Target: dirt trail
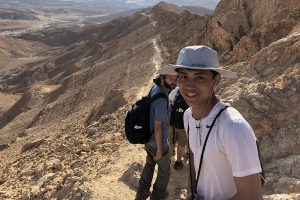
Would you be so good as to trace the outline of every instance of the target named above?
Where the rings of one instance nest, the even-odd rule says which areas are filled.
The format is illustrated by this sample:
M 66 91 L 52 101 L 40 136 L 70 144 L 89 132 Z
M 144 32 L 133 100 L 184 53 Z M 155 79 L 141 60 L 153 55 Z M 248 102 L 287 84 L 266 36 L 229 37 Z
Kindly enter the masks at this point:
M 153 63 L 156 71 L 160 68 L 163 62 L 162 54 L 162 50 L 166 52 L 166 48 L 164 46 L 160 46 L 157 44 L 163 44 L 159 42 L 160 40 L 160 35 L 156 33 L 156 37 L 152 39 L 153 46 L 156 53 L 154 55 L 152 59 L 153 59 Z M 139 98 L 147 94 L 148 89 L 150 88 L 153 83 L 153 77 L 154 79 L 157 75 L 157 73 L 155 73 L 150 77 L 148 85 L 146 86 L 141 88 L 137 96 L 137 98 Z M 141 13 L 144 15 L 148 17 L 149 17 L 152 22 L 153 27 L 156 31 L 157 27 L 157 22 L 154 21 L 152 15 L 149 13 Z
M 161 51 L 158 45 L 157 38 L 152 38 L 153 46 L 156 52 L 153 57 L 153 65 L 155 66 L 156 72 L 160 67 L 161 65 L 163 60 L 161 55 Z M 141 88 L 137 95 L 137 99 L 143 97 L 141 96 L 147 95 L 147 93 L 149 89 L 153 83 L 153 77 L 154 79 L 157 75 L 157 72 L 150 77 L 148 84 L 144 87 L 141 87 Z
M 143 145 L 132 145 L 126 142 L 120 147 L 121 148 L 107 159 L 111 159 L 113 161 L 108 163 L 103 170 L 106 172 L 102 174 L 100 178 L 89 183 L 88 186 L 93 192 L 91 199 L 99 200 L 100 199 L 112 200 L 119 199 L 126 199 L 130 200 L 134 199 L 141 171 L 145 162 L 146 154 L 143 149 Z M 170 193 L 167 199 L 172 200 L 179 199 L 180 193 L 186 189 L 188 184 L 188 161 L 184 161 L 185 165 L 183 169 L 179 171 L 173 169 L 174 162 L 174 157 L 171 158 L 171 174 L 168 189 Z M 162 53 L 163 47 L 158 46 L 160 40 L 159 35 L 153 39 L 152 42 L 156 53 L 153 56 L 153 64 L 156 70 L 158 70 L 163 62 Z M 137 99 L 146 94 L 153 83 L 152 80 L 158 73 L 154 73 L 150 78 L 148 84 L 144 87 L 140 88 Z M 156 24 L 153 20 L 153 27 L 156 28 Z M 156 177 L 155 173 L 153 180 L 154 181 Z M 150 15 L 144 14 L 150 17 L 152 19 Z

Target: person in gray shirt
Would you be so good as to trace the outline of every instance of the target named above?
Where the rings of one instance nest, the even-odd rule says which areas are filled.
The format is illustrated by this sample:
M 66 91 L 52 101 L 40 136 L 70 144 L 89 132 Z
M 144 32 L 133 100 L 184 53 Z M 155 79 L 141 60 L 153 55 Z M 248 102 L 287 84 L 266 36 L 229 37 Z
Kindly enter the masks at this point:
M 158 93 L 162 93 L 166 95 L 166 98 L 160 98 L 151 103 L 150 110 L 150 130 L 154 131 L 151 137 L 149 142 L 145 144 L 145 149 L 147 153 L 146 162 L 142 172 L 137 193 L 136 194 L 135 200 L 146 200 L 150 196 L 150 200 L 157 200 L 166 198 L 168 195 L 167 186 L 169 181 L 170 173 L 170 158 L 168 138 L 169 120 L 168 95 L 168 91 L 176 87 L 177 73 L 172 72 L 170 73 L 164 69 L 167 69 L 163 67 L 158 71 L 159 77 L 153 80 L 157 84 L 150 90 L 150 95 L 151 97 Z M 154 182 L 152 194 L 150 191 L 154 170 L 157 163 L 158 169 L 156 181 Z

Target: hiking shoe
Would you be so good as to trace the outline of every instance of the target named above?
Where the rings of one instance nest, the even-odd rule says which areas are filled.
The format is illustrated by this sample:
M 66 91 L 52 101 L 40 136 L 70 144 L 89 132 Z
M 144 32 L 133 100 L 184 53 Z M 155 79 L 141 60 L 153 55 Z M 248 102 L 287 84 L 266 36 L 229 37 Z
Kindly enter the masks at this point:
M 173 150 L 171 156 L 175 156 L 175 150 Z
M 159 193 L 152 193 L 150 197 L 150 200 L 161 200 L 167 198 L 169 194 L 169 193 L 166 189 L 166 191 Z
M 174 169 L 178 170 L 183 169 L 184 165 L 183 165 L 182 161 L 175 161 L 174 165 Z
M 136 193 L 135 200 L 146 200 L 151 194 L 151 192 L 149 191 L 139 191 Z

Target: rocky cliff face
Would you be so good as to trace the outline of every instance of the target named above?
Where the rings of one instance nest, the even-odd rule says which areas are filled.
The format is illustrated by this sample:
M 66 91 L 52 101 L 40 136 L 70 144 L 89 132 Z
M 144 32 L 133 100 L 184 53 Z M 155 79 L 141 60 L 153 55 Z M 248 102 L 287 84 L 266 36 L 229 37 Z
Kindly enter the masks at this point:
M 255 54 L 249 61 L 232 65 L 231 68 L 240 72 L 240 77 L 237 83 L 223 82 L 227 87 L 219 91 L 220 96 L 224 98 L 230 98 L 233 105 L 237 107 L 250 122 L 253 127 L 260 142 L 261 152 L 263 156 L 263 161 L 267 173 L 268 181 L 265 187 L 266 193 L 296 193 L 300 191 L 299 179 L 300 175 L 298 170 L 300 161 L 299 134 L 300 128 L 298 123 L 300 118 L 298 110 L 300 101 L 299 90 L 300 80 L 299 55 L 300 33 L 295 33 L 272 43 Z
M 295 0 L 281 1 L 283 0 L 275 0 L 270 2 L 258 0 L 253 1 L 241 0 L 231 0 L 227 1 L 221 1 L 216 8 L 216 9 L 210 22 L 204 42 L 209 42 L 209 45 L 218 50 L 222 55 L 223 61 L 230 62 L 245 61 L 255 54 L 258 50 L 267 46 L 271 43 L 280 39 L 288 35 L 299 22 L 300 21 L 300 17 L 299 13 L 300 5 L 299 1 Z

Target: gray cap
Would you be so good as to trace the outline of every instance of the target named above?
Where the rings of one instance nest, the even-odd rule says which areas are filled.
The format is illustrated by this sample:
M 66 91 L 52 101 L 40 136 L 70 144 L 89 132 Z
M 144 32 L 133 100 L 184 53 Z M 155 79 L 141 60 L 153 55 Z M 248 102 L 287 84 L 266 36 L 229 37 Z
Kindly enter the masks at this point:
M 216 51 L 206 46 L 201 45 L 199 46 L 189 46 L 182 49 L 179 54 L 177 60 L 176 65 L 167 65 L 165 70 L 168 70 L 170 74 L 172 70 L 173 71 L 176 71 L 177 69 L 184 68 L 190 69 L 205 70 L 212 70 L 217 72 L 222 75 L 220 76 L 222 77 L 233 78 L 237 77 L 237 73 L 229 71 L 224 69 L 220 67 L 218 56 Z

